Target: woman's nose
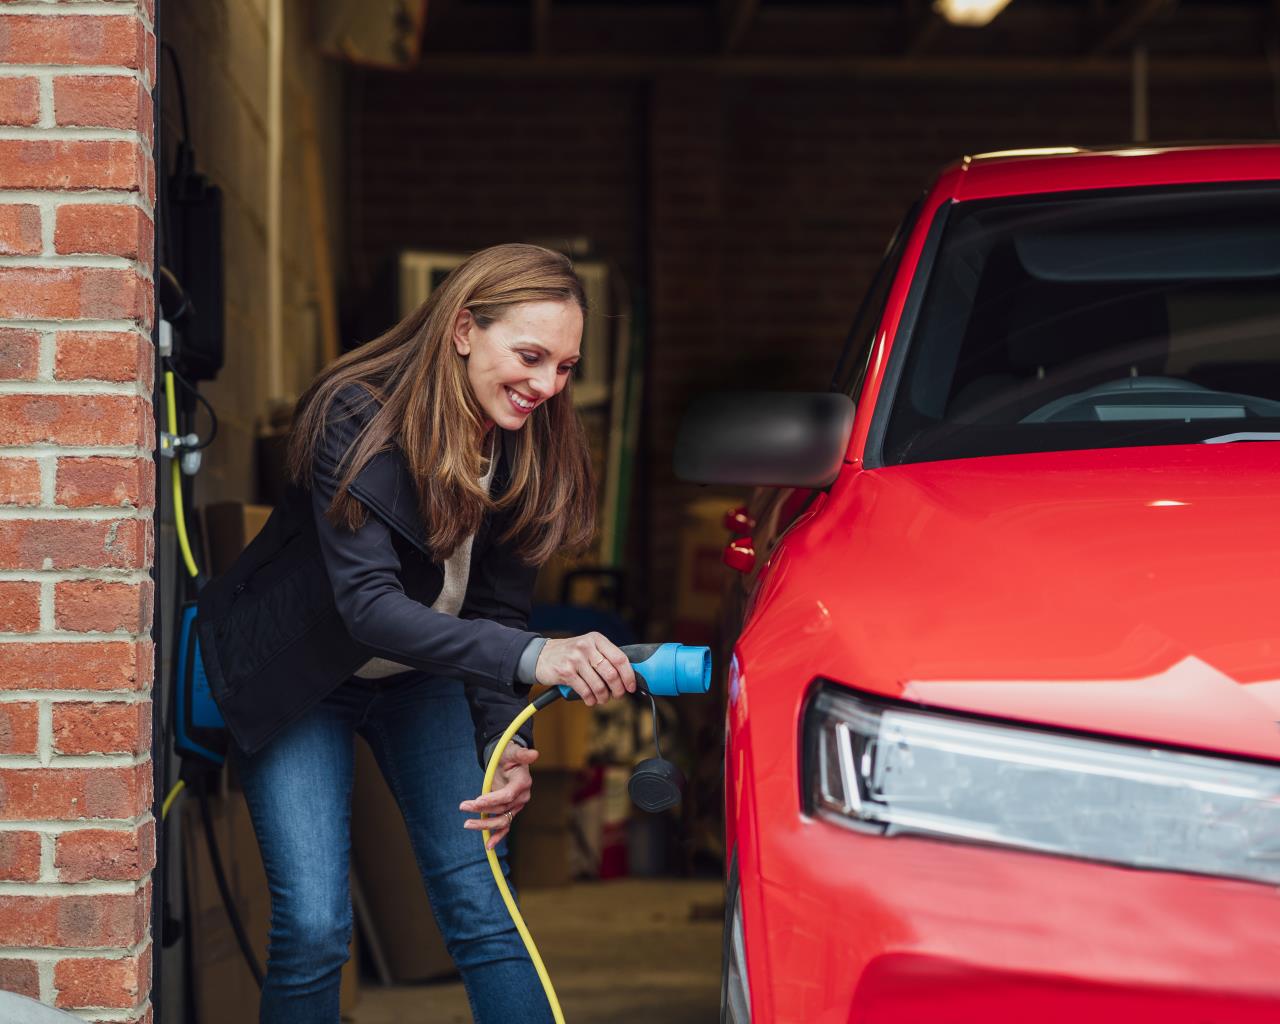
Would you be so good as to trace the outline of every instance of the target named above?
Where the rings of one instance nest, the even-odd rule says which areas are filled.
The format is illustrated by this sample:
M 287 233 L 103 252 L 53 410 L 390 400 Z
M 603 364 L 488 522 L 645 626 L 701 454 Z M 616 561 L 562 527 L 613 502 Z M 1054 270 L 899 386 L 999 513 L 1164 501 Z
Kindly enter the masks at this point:
M 542 372 L 531 377 L 529 382 L 532 390 L 539 396 L 553 394 L 555 387 L 555 372 L 553 368 L 552 370 Z

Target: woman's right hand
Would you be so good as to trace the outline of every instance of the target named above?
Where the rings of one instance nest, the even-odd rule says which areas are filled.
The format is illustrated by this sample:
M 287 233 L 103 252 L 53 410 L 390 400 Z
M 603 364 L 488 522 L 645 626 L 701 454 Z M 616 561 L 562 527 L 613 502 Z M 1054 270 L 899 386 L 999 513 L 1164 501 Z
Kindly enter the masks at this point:
M 621 650 L 600 633 L 593 632 L 584 635 L 562 639 L 549 639 L 543 647 L 535 668 L 535 678 L 543 685 L 567 685 L 589 706 L 606 703 L 611 697 L 622 697 L 624 693 L 634 693 L 636 689 L 635 675 L 629 660 Z

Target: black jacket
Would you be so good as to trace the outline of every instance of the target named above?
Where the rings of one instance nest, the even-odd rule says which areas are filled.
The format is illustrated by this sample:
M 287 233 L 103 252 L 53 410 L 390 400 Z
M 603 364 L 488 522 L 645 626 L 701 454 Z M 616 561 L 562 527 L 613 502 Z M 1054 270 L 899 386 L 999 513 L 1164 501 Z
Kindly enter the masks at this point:
M 364 526 L 353 532 L 331 525 L 324 516 L 338 484 L 338 463 L 376 409 L 375 401 L 354 385 L 343 389 L 334 401 L 308 489 L 291 485 L 284 501 L 228 571 L 206 584 L 198 598 L 198 625 L 202 657 L 212 691 L 237 745 L 250 754 L 351 676 L 369 657 L 380 656 L 417 668 L 463 680 L 476 727 L 477 750 L 503 731 L 522 707 L 529 688 L 516 680 L 518 658 L 535 635 L 526 631 L 535 570 L 519 560 L 509 545 L 498 542 L 506 526 L 506 514 L 487 516 L 474 539 L 466 598 L 457 618 L 429 609 L 443 586 L 443 567 L 429 557 L 416 491 L 402 453 L 396 447 L 375 455 L 351 484 L 350 492 L 370 510 Z M 490 491 L 496 498 L 508 487 L 511 438 L 502 432 L 502 450 Z

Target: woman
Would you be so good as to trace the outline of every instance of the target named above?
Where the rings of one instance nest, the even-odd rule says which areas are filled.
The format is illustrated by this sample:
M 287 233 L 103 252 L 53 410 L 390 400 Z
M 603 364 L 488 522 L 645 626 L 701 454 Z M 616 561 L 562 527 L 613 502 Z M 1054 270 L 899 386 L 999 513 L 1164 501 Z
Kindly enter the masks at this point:
M 299 401 L 290 443 L 290 485 L 286 499 L 231 569 L 202 590 L 199 606 L 202 653 L 213 690 L 235 741 L 233 754 L 260 844 L 272 898 L 272 926 L 260 1019 L 271 1024 L 338 1021 L 338 985 L 352 924 L 347 880 L 354 735 L 366 737 L 403 813 L 434 911 L 481 1023 L 550 1020 L 533 967 L 496 892 L 476 830 L 489 825 L 496 846 L 531 795 L 530 765 L 537 756 L 527 729 L 505 752 L 492 793 L 482 799 L 479 764 L 523 704 L 530 683 L 568 684 L 591 706 L 636 688 L 626 656 L 600 634 L 548 641 L 526 630 L 535 567 L 561 548 L 584 544 L 592 535 L 594 499 L 588 455 L 568 386 L 580 349 L 586 296 L 567 258 L 539 247 L 513 244 L 483 250 L 462 263 L 417 311 L 382 337 L 348 354 L 321 373 Z

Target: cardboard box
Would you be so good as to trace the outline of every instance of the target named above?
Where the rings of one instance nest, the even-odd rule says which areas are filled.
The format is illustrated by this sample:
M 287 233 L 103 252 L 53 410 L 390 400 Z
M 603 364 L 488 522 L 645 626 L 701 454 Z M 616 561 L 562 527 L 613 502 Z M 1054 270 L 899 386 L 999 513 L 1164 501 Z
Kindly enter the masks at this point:
M 352 805 L 352 848 L 354 865 L 373 921 L 373 927 L 393 981 L 403 983 L 449 976 L 457 972 L 434 918 L 401 813 L 367 744 L 361 739 L 356 744 L 356 765 Z
M 593 728 L 592 710 L 579 701 L 558 701 L 538 713 L 534 721 L 534 745 L 539 753 L 536 769 L 576 770 L 588 764 Z M 531 698 L 545 691 L 540 687 L 535 687 Z
M 203 507 L 202 514 L 209 564 L 206 571 L 210 576 L 219 575 L 227 570 L 246 546 L 261 530 L 273 510 L 271 506 L 246 504 L 238 502 L 216 502 Z
M 533 798 L 515 820 L 509 841 L 512 879 L 517 889 L 566 885 L 573 880 L 576 865 L 573 798 L 578 776 L 577 771 L 545 768 L 540 758 L 533 768 Z
M 240 950 L 219 893 L 208 853 L 198 802 L 192 793 L 183 806 L 181 834 L 190 895 L 191 915 L 186 934 L 193 944 L 194 984 L 197 1009 L 201 1023 L 258 1019 L 259 991 Z M 242 793 L 234 792 L 210 797 L 211 818 L 229 889 L 259 965 L 265 969 L 270 918 L 270 898 L 258 844 Z M 352 953 L 342 971 L 340 1003 L 344 1012 L 354 1008 L 359 997 L 359 974 L 353 937 Z
M 570 828 L 573 818 L 573 801 L 578 782 L 578 771 L 570 769 L 549 768 L 540 757 L 532 768 L 533 782 L 532 799 L 516 817 L 514 828 L 525 827 L 552 828 L 566 830 Z
M 573 879 L 573 836 L 568 828 L 541 828 L 525 824 L 515 827 L 511 839 L 511 877 L 517 891 L 528 889 L 568 885 Z

